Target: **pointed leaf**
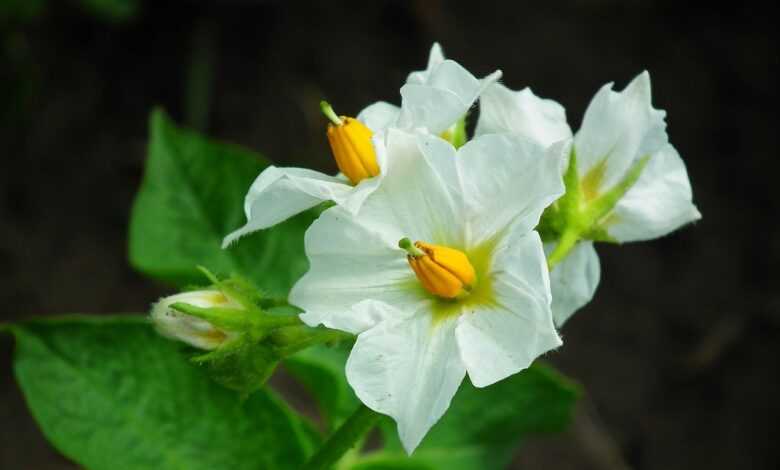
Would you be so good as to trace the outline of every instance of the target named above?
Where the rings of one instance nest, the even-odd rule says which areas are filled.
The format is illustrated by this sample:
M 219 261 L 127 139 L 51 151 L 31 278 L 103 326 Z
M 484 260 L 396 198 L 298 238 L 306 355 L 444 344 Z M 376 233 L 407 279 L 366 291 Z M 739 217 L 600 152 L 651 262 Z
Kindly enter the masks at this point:
M 201 265 L 219 275 L 238 274 L 246 277 L 271 294 L 285 297 L 294 282 L 304 273 L 308 266 L 303 249 L 303 234 L 314 217 L 311 212 L 299 215 L 273 228 L 250 235 L 226 250 L 221 249 L 222 237 L 244 224 L 243 199 L 254 178 L 268 165 L 267 160 L 243 148 L 213 141 L 190 131 L 177 128 L 161 110 L 152 112 L 148 158 L 145 176 L 133 208 L 130 227 L 129 261 L 135 268 L 151 277 L 180 285 L 203 283 L 203 276 L 195 267 Z
M 314 445 L 310 427 L 269 392 L 259 391 L 243 402 L 235 393 L 214 383 L 185 358 L 178 343 L 158 337 L 143 317 L 123 316 L 100 318 L 73 316 L 52 320 L 32 321 L 9 327 L 18 341 L 14 361 L 14 371 L 31 411 L 46 436 L 59 451 L 80 465 L 93 470 L 171 469 L 208 470 L 223 468 L 254 470 L 299 468 Z

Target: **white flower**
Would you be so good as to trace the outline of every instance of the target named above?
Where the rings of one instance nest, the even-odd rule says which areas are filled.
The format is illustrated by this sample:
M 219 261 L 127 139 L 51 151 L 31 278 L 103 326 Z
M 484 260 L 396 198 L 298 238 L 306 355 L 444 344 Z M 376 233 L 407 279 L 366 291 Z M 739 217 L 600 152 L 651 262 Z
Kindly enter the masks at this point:
M 480 80 L 475 77 L 455 61 L 445 59 L 440 45 L 436 42 L 431 48 L 427 68 L 422 71 L 416 71 L 409 74 L 406 84 L 401 88 L 402 104 L 401 108 L 385 102 L 377 102 L 364 109 L 357 117 L 362 120 L 372 129 L 381 130 L 393 127 L 404 129 L 422 128 L 433 134 L 441 134 L 450 128 L 457 120 L 461 119 L 489 85 L 501 78 L 501 72 L 497 71 Z
M 359 335 L 347 364 L 347 379 L 360 399 L 371 409 L 391 416 L 397 421 L 401 441 L 408 452 L 414 450 L 431 426 L 442 416 L 467 372 L 475 387 L 487 386 L 528 367 L 537 356 L 562 344 L 551 319 L 548 269 L 539 236 L 534 230 L 544 209 L 564 192 L 559 168 L 564 154 L 561 146 L 548 150 L 529 140 L 507 135 L 486 135 L 469 142 L 458 150 L 445 140 L 429 134 L 390 129 L 386 140 L 385 180 L 356 216 L 340 206 L 329 209 L 311 226 L 306 235 L 306 251 L 311 263 L 310 271 L 292 288 L 291 302 L 305 310 L 300 319 L 312 326 L 320 324 Z M 399 241 L 407 238 L 422 242 L 413 247 Z
M 646 71 L 639 75 L 621 92 L 612 91 L 612 83 L 603 86 L 592 100 L 585 114 L 581 128 L 574 137 L 578 179 L 586 202 L 594 200 L 623 182 L 632 169 L 641 171 L 637 180 L 596 227 L 610 240 L 622 243 L 657 238 L 702 217 L 692 202 L 692 191 L 684 163 L 669 141 L 665 129 L 665 112 L 652 108 L 650 78 Z M 513 92 L 498 84 L 493 84 L 482 94 L 477 132 L 510 132 L 536 139 L 544 146 L 572 136 L 563 108 L 553 101 L 538 98 L 529 89 Z M 556 267 L 551 275 L 553 296 L 553 310 L 559 327 L 575 311 L 591 299 L 599 278 L 599 262 L 591 241 L 579 242 L 571 254 Z
M 600 280 L 600 262 L 592 241 L 580 241 L 572 250 L 567 257 L 550 272 L 550 278 L 552 294 L 552 311 L 555 324 L 559 327 L 575 312 L 590 301 L 593 297 Z M 552 242 L 544 243 L 545 254 L 549 255 L 557 245 Z
M 390 126 L 408 129 L 424 129 L 428 132 L 436 134 L 442 133 L 464 116 L 486 86 L 500 78 L 500 70 L 480 80 L 454 61 L 444 59 L 440 46 L 435 43 L 431 51 L 427 70 L 410 73 L 406 84 L 401 88 L 402 104 L 400 108 L 385 102 L 380 102 L 370 105 L 359 114 L 352 127 L 366 129 L 351 134 L 356 138 L 370 139 L 373 132 L 373 147 L 382 146 L 382 134 Z M 379 175 L 369 172 L 370 177 L 359 178 L 327 175 L 309 169 L 269 167 L 262 172 L 249 189 L 244 205 L 247 221 L 244 226 L 225 237 L 223 247 L 227 246 L 242 236 L 277 224 L 324 201 L 332 201 L 353 214 L 358 211 L 366 199 L 380 185 L 383 162 L 377 158 L 376 165 L 380 170 Z M 361 157 L 353 152 L 346 158 L 370 160 L 375 158 L 368 142 L 357 146 L 368 150 Z M 345 144 L 350 150 L 356 146 Z M 341 120 L 333 114 L 336 123 Z M 348 174 L 340 164 L 343 173 Z
M 157 331 L 164 336 L 182 341 L 200 349 L 209 350 L 214 350 L 226 341 L 236 337 L 237 333 L 217 328 L 205 320 L 173 310 L 171 306 L 176 303 L 181 303 L 204 308 L 218 307 L 225 308 L 241 308 L 241 304 L 229 298 L 221 290 L 211 289 L 186 292 L 163 298 L 153 305 L 150 315 Z

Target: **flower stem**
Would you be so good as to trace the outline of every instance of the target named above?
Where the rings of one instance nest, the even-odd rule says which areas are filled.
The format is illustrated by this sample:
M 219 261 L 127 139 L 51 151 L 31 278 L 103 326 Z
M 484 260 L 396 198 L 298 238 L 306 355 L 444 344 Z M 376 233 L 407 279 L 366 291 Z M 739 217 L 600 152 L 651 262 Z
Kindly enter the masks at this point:
M 277 341 L 284 345 L 279 349 L 285 356 L 290 355 L 302 350 L 318 344 L 329 343 L 349 340 L 353 339 L 353 335 L 337 330 L 322 328 L 313 329 L 305 326 L 294 326 L 294 327 L 277 330 Z
M 304 467 L 304 470 L 328 470 L 337 462 L 371 430 L 379 418 L 379 414 L 362 404 L 358 408 L 330 437 L 322 446 L 319 450 L 307 463 Z
M 569 254 L 579 240 L 580 238 L 580 233 L 575 230 L 566 230 L 562 235 L 557 245 L 553 251 L 549 256 L 547 260 L 548 268 L 550 271 Z
M 320 102 L 320 107 L 323 114 L 335 125 L 340 126 L 344 124 L 342 119 L 336 114 L 331 105 L 324 100 Z
M 399 248 L 404 249 L 410 255 L 416 257 L 424 256 L 425 253 L 414 245 L 409 238 L 404 237 L 400 240 L 398 244 Z

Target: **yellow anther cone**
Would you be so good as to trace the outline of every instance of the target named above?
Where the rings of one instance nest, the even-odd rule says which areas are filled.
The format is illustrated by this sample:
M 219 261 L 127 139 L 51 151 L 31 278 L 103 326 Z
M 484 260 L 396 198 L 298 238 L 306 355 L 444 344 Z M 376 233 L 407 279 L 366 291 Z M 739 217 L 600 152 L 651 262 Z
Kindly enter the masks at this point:
M 468 258 L 463 252 L 449 247 L 429 244 L 418 241 L 412 245 L 408 239 L 404 239 L 399 242 L 399 246 L 408 252 L 407 260 L 424 288 L 431 293 L 440 297 L 451 299 L 467 294 L 471 289 L 476 280 L 475 271 Z
M 355 185 L 364 179 L 376 176 L 380 172 L 371 138 L 373 134 L 371 130 L 358 120 L 350 117 L 342 116 L 337 116 L 328 103 L 322 101 L 321 106 L 324 114 L 332 121 L 328 126 L 327 133 L 328 140 L 339 170 Z

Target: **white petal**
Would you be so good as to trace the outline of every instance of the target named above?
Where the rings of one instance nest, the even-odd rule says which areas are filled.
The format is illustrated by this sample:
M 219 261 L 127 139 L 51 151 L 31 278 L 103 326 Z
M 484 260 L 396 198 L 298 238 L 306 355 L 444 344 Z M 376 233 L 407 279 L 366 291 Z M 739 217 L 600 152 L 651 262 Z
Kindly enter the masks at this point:
M 404 312 L 414 312 L 427 296 L 408 265 L 405 252 L 398 247 L 398 241 L 403 237 L 451 246 L 463 245 L 460 194 L 455 163 L 455 151 L 450 144 L 440 138 L 391 129 L 388 134 L 385 174 L 381 188 L 368 199 L 356 217 L 341 207 L 328 208 L 310 227 L 305 236 L 306 253 L 310 261 L 310 270 L 294 287 L 290 295 L 291 302 L 306 311 L 301 317 L 309 325 L 321 324 L 351 332 L 361 332 L 381 317 L 355 305 L 368 299 L 384 302 Z
M 539 98 L 528 88 L 518 91 L 513 91 L 499 83 L 494 83 L 487 87 L 480 97 L 480 114 L 475 133 L 477 135 L 496 133 L 512 133 L 535 140 L 545 147 L 558 141 L 570 138 L 572 134 L 567 122 L 565 110 L 560 104 L 552 100 Z
M 433 69 L 424 82 L 416 83 L 408 83 L 401 88 L 402 102 L 399 127 L 406 128 L 426 128 L 430 133 L 438 134 L 447 129 L 465 114 L 486 86 L 500 77 L 500 72 L 495 73 L 481 81 L 475 78 L 471 73 L 455 62 L 450 60 L 445 60 Z
M 381 159 L 385 162 L 384 177 L 381 188 L 368 200 L 361 210 L 359 217 L 362 224 L 369 226 L 389 244 L 395 247 L 401 238 L 407 237 L 413 240 L 422 240 L 432 243 L 459 246 L 463 244 L 463 210 L 462 193 L 456 163 L 456 151 L 446 140 L 428 134 L 390 129 Z
M 475 138 L 459 149 L 457 159 L 458 169 L 462 179 L 464 199 L 467 205 L 468 222 L 471 229 L 472 245 L 491 237 L 511 223 L 522 224 L 524 234 L 537 226 L 542 211 L 565 192 L 561 174 L 562 160 L 565 153 L 560 146 L 552 146 L 546 150 L 536 142 L 517 136 L 505 134 L 490 134 Z
M 390 319 L 359 335 L 347 362 L 346 373 L 348 381 L 361 401 L 371 409 L 393 417 L 397 423 L 401 442 L 409 454 L 414 450 L 428 431 L 446 411 L 465 374 L 465 370 L 458 355 L 454 332 L 455 318 L 444 319 L 435 322 L 429 311 L 420 311 L 414 316 L 404 319 Z
M 360 303 L 369 299 L 386 303 L 401 311 L 414 312 L 424 297 L 406 260 L 405 253 L 397 247 L 398 237 L 384 237 L 362 218 L 355 218 L 342 208 L 334 207 L 326 211 L 314 222 L 306 233 L 305 240 L 306 253 L 311 265 L 309 271 L 295 285 L 290 294 L 290 302 L 304 310 L 301 319 L 310 326 L 323 325 L 352 333 L 359 333 L 374 325 L 383 315 L 377 313 L 376 306 Z
M 550 289 L 546 261 L 539 236 L 536 232 L 528 233 L 514 229 L 495 249 L 490 274 L 490 280 L 495 296 L 494 305 L 469 307 L 459 319 L 456 333 L 460 354 L 473 384 L 478 387 L 488 386 L 528 367 L 537 357 L 562 344 L 553 324 L 550 302 Z
M 398 319 L 407 317 L 418 307 L 414 304 L 405 311 L 400 310 L 382 301 L 369 299 L 361 301 L 345 310 L 338 309 L 327 311 L 320 309 L 311 309 L 299 315 L 302 321 L 306 324 L 313 327 L 323 325 L 329 328 L 348 332 L 356 335 L 365 331 L 385 320 L 394 318 Z M 421 304 L 422 300 L 416 303 Z
M 574 313 L 592 299 L 600 280 L 600 262 L 592 242 L 585 241 L 577 244 L 567 257 L 562 260 L 550 273 L 553 318 L 557 327 L 561 327 L 568 319 Z M 545 252 L 550 253 L 556 247 L 555 243 L 546 243 Z
M 611 83 L 602 87 L 592 100 L 585 114 L 582 125 L 575 137 L 575 146 L 577 157 L 579 176 L 583 176 L 593 167 L 606 159 L 606 166 L 600 189 L 608 189 L 620 181 L 628 169 L 642 157 L 654 154 L 667 144 L 668 138 L 665 129 L 665 112 L 653 108 L 651 102 L 650 78 L 646 71 L 639 75 L 621 92 L 613 92 Z
M 445 60 L 442 48 L 439 43 L 434 43 L 430 51 L 426 69 L 422 71 L 417 71 L 410 73 L 407 79 L 407 83 L 425 83 L 433 69 L 434 69 Z
M 625 242 L 653 239 L 667 234 L 685 224 L 700 219 L 701 215 L 692 202 L 692 191 L 685 166 L 677 151 L 671 145 L 667 145 L 651 157 L 637 181 L 618 203 L 609 219 L 608 233 L 618 241 Z
M 358 114 L 357 119 L 363 123 L 375 133 L 381 132 L 395 123 L 400 115 L 400 108 L 389 103 L 380 101 L 372 104 L 365 108 Z
M 357 211 L 365 200 L 379 185 L 381 176 L 364 180 L 358 185 L 353 187 L 341 179 L 310 170 L 298 168 L 280 168 L 270 165 L 255 180 L 247 193 L 244 206 L 247 222 L 244 226 L 226 236 L 223 242 L 223 249 L 246 234 L 273 226 L 324 201 L 331 200 L 353 212 Z

